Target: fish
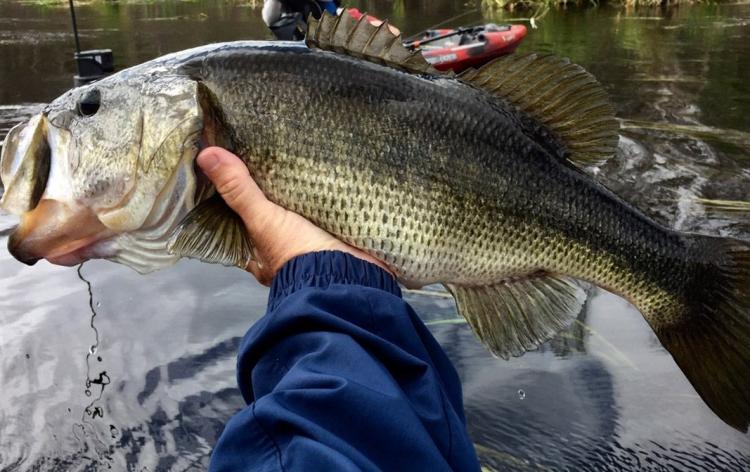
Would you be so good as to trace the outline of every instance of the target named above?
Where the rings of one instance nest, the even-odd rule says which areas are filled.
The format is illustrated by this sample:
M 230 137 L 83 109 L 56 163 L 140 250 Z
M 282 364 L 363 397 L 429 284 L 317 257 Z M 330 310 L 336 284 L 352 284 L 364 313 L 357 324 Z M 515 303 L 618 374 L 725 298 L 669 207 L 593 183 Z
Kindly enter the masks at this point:
M 633 303 L 706 404 L 727 424 L 746 433 L 750 414 L 750 243 L 736 239 L 679 232 L 662 226 L 609 190 L 584 170 L 614 156 L 619 139 L 614 110 L 602 85 L 582 67 L 550 54 L 513 54 L 458 74 L 436 72 L 418 52 L 407 51 L 387 27 L 327 15 L 312 21 L 305 42 L 236 42 L 209 45 L 163 56 L 62 94 L 35 117 L 9 131 L 0 160 L 0 177 L 6 186 L 0 207 L 22 218 L 7 242 L 11 255 L 30 265 L 41 259 L 67 266 L 98 257 L 121 263 L 143 273 L 169 266 L 184 256 L 242 268 L 256 256 L 241 220 L 227 207 L 195 165 L 196 153 L 209 146 L 221 146 L 239 155 L 268 199 L 301 215 L 338 238 L 383 261 L 405 287 L 443 283 L 479 340 L 496 356 L 507 359 L 538 347 L 573 322 L 586 300 L 583 282 L 599 286 Z

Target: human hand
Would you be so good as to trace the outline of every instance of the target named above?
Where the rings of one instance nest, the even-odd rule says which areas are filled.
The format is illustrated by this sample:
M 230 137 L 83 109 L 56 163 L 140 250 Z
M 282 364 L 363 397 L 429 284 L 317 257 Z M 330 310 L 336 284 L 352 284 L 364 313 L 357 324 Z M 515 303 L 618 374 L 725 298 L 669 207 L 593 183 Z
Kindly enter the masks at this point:
M 254 246 L 257 259 L 250 262 L 246 269 L 253 274 L 261 284 L 269 285 L 280 268 L 288 261 L 294 257 L 312 252 L 334 250 L 345 252 L 379 266 L 390 273 L 389 269 L 384 263 L 356 248 L 341 241 L 317 226 L 299 214 L 289 211 L 267 199 L 250 175 L 245 163 L 227 150 L 217 147 L 209 147 L 200 152 L 197 158 L 197 164 L 214 185 L 223 199 L 242 219 Z

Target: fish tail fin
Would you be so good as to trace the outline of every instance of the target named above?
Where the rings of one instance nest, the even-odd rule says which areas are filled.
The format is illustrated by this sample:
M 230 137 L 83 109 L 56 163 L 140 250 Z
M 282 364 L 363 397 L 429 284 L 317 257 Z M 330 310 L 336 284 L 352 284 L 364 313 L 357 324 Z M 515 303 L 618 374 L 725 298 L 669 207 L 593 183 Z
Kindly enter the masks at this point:
M 707 405 L 725 422 L 738 430 L 746 432 L 750 421 L 750 244 L 734 239 L 693 235 L 688 235 L 687 239 L 695 259 L 689 263 L 691 278 L 685 285 L 681 302 L 667 309 L 676 316 L 666 319 L 664 323 L 652 324 L 661 343 L 666 348 Z

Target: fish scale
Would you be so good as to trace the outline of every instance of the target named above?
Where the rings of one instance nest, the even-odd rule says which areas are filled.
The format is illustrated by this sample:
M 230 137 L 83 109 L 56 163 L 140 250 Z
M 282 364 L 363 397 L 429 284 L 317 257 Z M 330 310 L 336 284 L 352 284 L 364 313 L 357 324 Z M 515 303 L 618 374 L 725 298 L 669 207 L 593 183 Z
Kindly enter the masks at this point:
M 260 92 L 255 85 L 240 86 L 241 77 L 223 73 L 224 63 L 238 64 L 234 57 L 213 57 L 203 63 L 203 82 L 216 93 L 218 101 L 233 112 L 226 113 L 227 125 L 235 132 L 239 154 L 245 156 L 258 183 L 271 199 L 306 216 L 321 227 L 389 262 L 409 281 L 446 281 L 482 285 L 541 270 L 571 275 L 610 287 L 620 293 L 631 293 L 632 285 L 622 282 L 625 268 L 610 274 L 593 273 L 597 264 L 572 265 L 577 240 L 561 234 L 541 239 L 562 222 L 556 215 L 567 212 L 584 223 L 599 221 L 623 222 L 622 203 L 603 190 L 600 198 L 617 204 L 617 218 L 591 218 L 597 205 L 588 198 L 576 203 L 583 178 L 539 150 L 535 144 L 503 122 L 503 117 L 485 108 L 472 114 L 484 127 L 464 122 L 445 110 L 473 108 L 466 103 L 489 99 L 479 92 L 443 85 L 439 81 L 407 76 L 412 88 L 403 85 L 404 73 L 374 66 L 368 78 L 345 69 L 358 67 L 357 62 L 330 53 L 319 57 L 297 51 L 277 51 L 260 58 L 253 65 L 264 83 L 267 77 L 277 78 Z M 310 81 L 306 89 L 330 90 L 331 96 L 339 96 L 342 90 L 369 90 L 369 82 L 378 83 L 380 98 L 370 97 L 365 103 L 334 100 L 322 93 L 299 98 L 298 86 Z M 238 113 L 248 95 L 254 95 L 254 108 L 276 110 L 297 109 L 297 114 L 277 113 L 277 120 L 249 111 Z M 528 162 L 511 155 L 510 148 L 536 148 L 536 168 L 528 170 Z M 540 231 L 516 231 L 520 224 L 536 217 Z M 344 218 L 336 209 L 340 194 L 351 199 Z M 420 105 L 388 107 L 388 101 L 406 97 Z M 634 245 L 614 239 L 608 245 L 625 251 Z M 641 227 L 645 217 L 634 213 L 628 226 Z M 533 193 L 553 188 L 558 194 L 532 199 Z M 613 228 L 598 235 L 608 237 L 631 233 Z M 400 254 L 391 250 L 392 241 L 404 238 Z M 334 147 L 319 143 L 319 133 L 325 133 Z M 437 101 L 434 93 L 424 88 L 436 88 L 447 93 Z M 360 226 L 342 228 L 342 220 L 357 221 Z M 443 149 L 444 154 L 424 154 L 424 148 Z M 502 131 L 489 143 L 488 129 Z M 413 130 L 405 134 L 390 131 L 395 128 Z M 245 76 L 244 80 L 254 85 L 258 79 Z M 405 188 L 400 182 L 410 182 L 411 188 Z M 403 113 L 393 118 L 393 109 Z M 454 180 L 463 183 L 451 189 Z M 538 251 L 530 251 L 539 240 Z M 595 250 L 584 249 L 588 257 Z M 478 225 L 481 233 L 472 235 Z M 585 227 L 573 233 L 586 233 Z
M 320 23 L 311 19 L 307 44 L 242 42 L 208 46 L 167 56 L 114 75 L 60 97 L 25 126 L 12 129 L 3 148 L 0 175 L 9 184 L 0 205 L 23 213 L 21 227 L 9 238 L 9 248 L 17 258 L 30 264 L 43 257 L 66 264 L 98 256 L 118 261 L 145 272 L 174 262 L 180 256 L 244 267 L 255 254 L 243 223 L 194 171 L 194 160 L 201 146 L 222 145 L 242 158 L 266 197 L 385 262 L 407 287 L 439 282 L 445 285 L 478 338 L 496 355 L 507 358 L 537 347 L 573 321 L 586 301 L 580 279 L 613 291 L 635 304 L 706 403 L 728 424 L 745 431 L 750 420 L 750 244 L 732 239 L 675 232 L 660 226 L 580 170 L 612 156 L 617 144 L 617 122 L 602 87 L 581 67 L 550 55 L 512 55 L 458 76 L 439 74 L 417 53 L 406 51 L 388 30 L 343 17 L 324 16 Z M 34 194 L 46 184 L 47 190 L 70 187 L 70 198 L 63 192 Z M 90 247 L 76 246 L 78 232 L 82 241 L 96 240 Z M 47 159 L 53 169 L 69 170 L 44 175 Z

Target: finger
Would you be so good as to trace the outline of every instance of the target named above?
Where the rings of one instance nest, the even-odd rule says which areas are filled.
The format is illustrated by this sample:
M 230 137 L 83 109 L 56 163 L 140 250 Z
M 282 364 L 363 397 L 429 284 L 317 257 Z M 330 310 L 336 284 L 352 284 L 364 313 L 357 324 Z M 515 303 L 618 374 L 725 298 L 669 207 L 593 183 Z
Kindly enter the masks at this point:
M 197 158 L 197 164 L 210 180 L 227 204 L 246 221 L 252 218 L 251 214 L 260 212 L 269 203 L 260 189 L 250 175 L 245 163 L 235 155 L 221 148 L 215 147 L 210 147 L 201 151 Z

